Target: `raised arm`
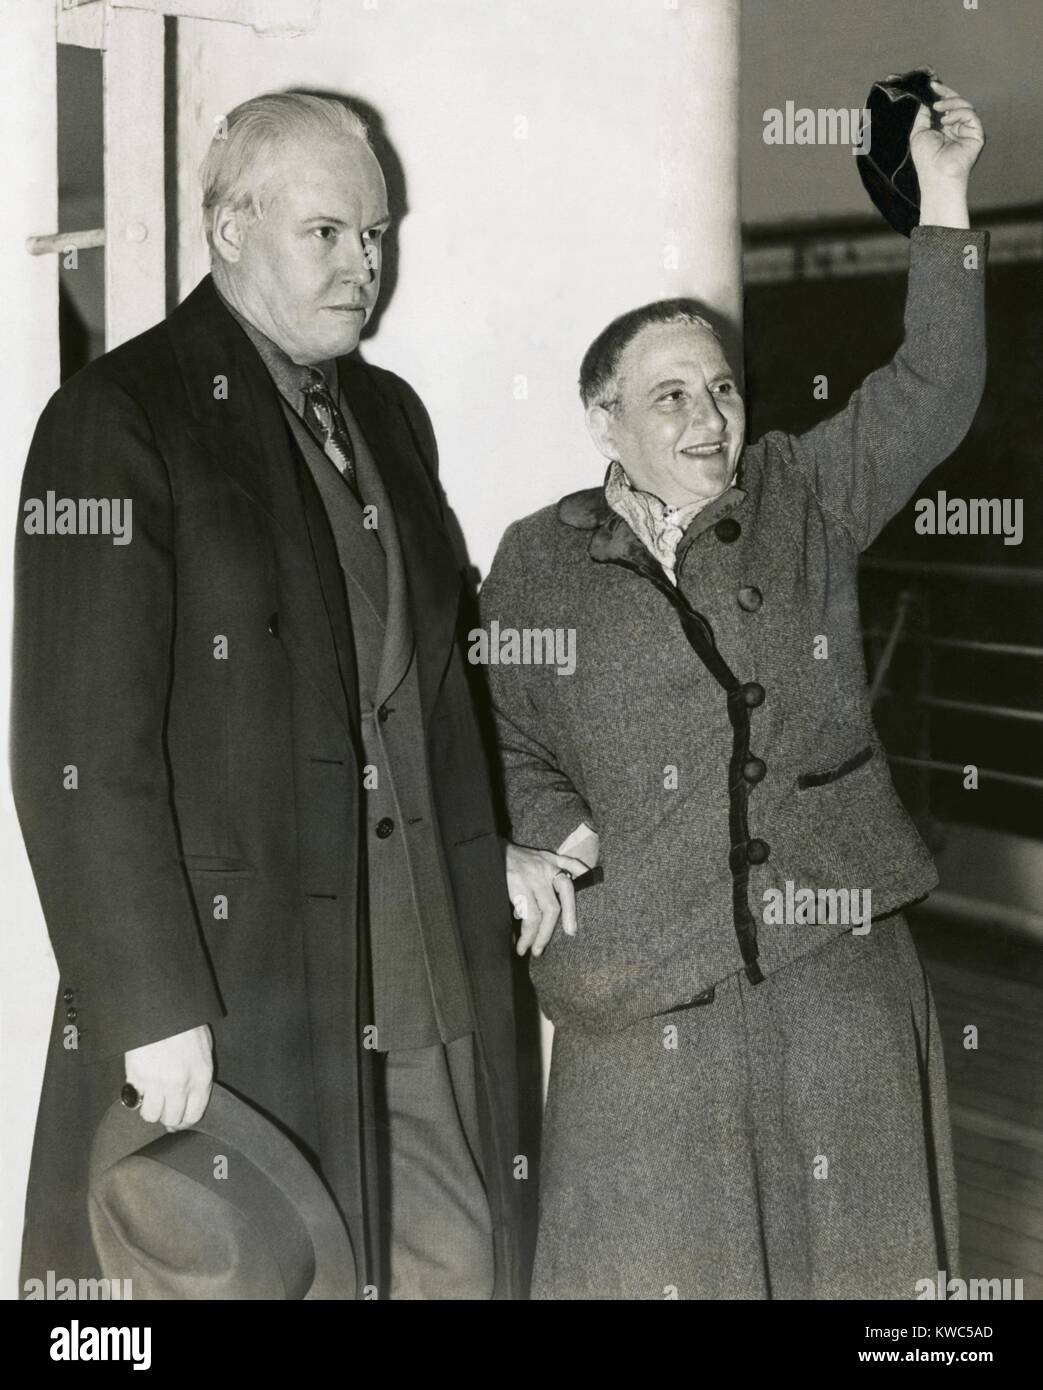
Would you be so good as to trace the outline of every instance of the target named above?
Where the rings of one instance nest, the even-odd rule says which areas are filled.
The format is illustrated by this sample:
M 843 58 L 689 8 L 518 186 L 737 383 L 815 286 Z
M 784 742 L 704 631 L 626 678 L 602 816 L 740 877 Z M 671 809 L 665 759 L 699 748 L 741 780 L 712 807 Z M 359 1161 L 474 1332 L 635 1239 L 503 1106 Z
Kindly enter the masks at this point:
M 941 129 L 933 131 L 926 106 L 920 108 L 910 142 L 921 190 L 921 224 L 912 232 L 903 342 L 891 363 L 869 375 L 840 412 L 803 435 L 789 438 L 786 444 L 820 502 L 849 529 L 858 548 L 865 548 L 914 493 L 923 479 L 959 445 L 971 424 L 981 397 L 985 376 L 984 269 L 989 233 L 968 231 L 967 188 L 969 174 L 985 141 L 981 124 L 970 103 L 936 82 Z

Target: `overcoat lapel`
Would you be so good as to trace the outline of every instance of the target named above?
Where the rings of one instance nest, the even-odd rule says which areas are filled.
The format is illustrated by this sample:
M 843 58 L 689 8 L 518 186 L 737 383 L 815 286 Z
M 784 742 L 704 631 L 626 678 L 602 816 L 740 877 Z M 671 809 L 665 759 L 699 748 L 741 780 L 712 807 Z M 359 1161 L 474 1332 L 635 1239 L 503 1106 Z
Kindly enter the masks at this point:
M 255 348 L 222 305 L 209 275 L 172 315 L 167 324 L 197 422 L 189 432 L 212 460 L 274 523 L 281 593 L 278 633 L 291 661 L 302 669 L 325 696 L 340 720 L 357 738 L 358 716 L 357 679 L 350 621 L 334 543 L 321 500 L 285 424 L 276 390 Z
M 453 646 L 461 582 L 452 549 L 441 522 L 438 496 L 419 452 L 400 401 L 382 388 L 376 376 L 354 357 L 338 359 L 341 389 L 378 468 L 394 515 L 402 563 L 398 577 L 393 577 L 389 558 L 389 613 L 393 583 L 405 588 L 416 651 L 422 710 L 426 719 L 430 714 Z

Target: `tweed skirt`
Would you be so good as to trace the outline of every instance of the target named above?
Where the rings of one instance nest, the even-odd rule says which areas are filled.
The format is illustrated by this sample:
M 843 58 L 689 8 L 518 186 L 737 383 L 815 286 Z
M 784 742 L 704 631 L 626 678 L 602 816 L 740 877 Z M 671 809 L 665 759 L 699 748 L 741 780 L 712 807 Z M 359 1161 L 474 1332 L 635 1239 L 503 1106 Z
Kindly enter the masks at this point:
M 712 1003 L 656 1016 L 618 1033 L 594 1035 L 559 1026 L 555 1034 L 544 1135 L 538 1243 L 532 1296 L 536 1299 L 913 1299 L 917 1280 L 958 1268 L 957 1214 L 943 1056 L 930 988 L 904 920 L 896 916 L 875 924 L 865 937 L 845 933 L 751 987 L 742 973 L 719 983 Z

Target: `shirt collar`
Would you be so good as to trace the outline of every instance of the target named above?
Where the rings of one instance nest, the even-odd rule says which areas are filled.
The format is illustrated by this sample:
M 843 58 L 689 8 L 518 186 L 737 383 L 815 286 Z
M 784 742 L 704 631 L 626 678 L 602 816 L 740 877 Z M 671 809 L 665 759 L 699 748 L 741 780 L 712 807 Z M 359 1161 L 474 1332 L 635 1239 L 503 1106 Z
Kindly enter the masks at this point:
M 612 509 L 625 520 L 652 555 L 658 560 L 671 581 L 676 582 L 675 571 L 678 546 L 695 517 L 718 499 L 699 499 L 679 507 L 672 507 L 657 496 L 634 487 L 619 461 L 611 461 L 607 472 L 604 487 L 605 498 Z
M 220 301 L 244 331 L 258 352 L 279 392 L 297 413 L 302 413 L 304 406 L 304 388 L 309 382 L 312 368 L 295 363 L 278 345 L 247 319 L 227 300 L 215 284 Z M 331 359 L 315 365 L 336 398 L 337 392 L 336 363 Z

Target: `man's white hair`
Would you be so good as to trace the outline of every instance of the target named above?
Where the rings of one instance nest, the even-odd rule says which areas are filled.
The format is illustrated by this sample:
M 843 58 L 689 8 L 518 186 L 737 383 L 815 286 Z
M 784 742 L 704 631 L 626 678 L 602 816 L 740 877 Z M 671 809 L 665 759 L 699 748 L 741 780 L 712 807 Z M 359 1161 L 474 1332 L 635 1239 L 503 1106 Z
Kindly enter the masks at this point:
M 208 242 L 212 244 L 214 217 L 218 207 L 250 208 L 256 217 L 262 216 L 262 195 L 277 155 L 290 144 L 313 143 L 331 138 L 360 140 L 371 149 L 368 130 L 364 121 L 342 101 L 298 92 L 264 94 L 241 103 L 219 121 L 201 168 L 203 228 Z

